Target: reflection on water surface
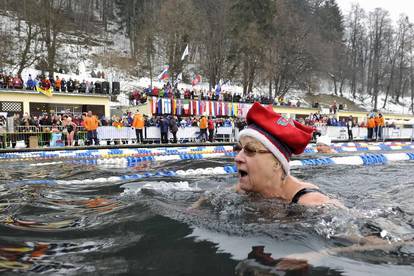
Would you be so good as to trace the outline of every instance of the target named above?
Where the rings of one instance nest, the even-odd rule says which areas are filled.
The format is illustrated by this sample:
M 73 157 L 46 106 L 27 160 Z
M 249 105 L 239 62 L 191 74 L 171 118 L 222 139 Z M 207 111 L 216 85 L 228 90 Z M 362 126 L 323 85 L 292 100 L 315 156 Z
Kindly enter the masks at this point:
M 312 275 L 333 275 L 346 274 L 411 275 L 414 267 L 414 245 L 400 243 L 413 238 L 414 207 L 414 174 L 409 163 L 398 163 L 385 166 L 367 167 L 325 167 L 295 169 L 293 175 L 319 185 L 327 193 L 341 200 L 349 209 L 343 211 L 328 207 L 310 208 L 236 194 L 230 189 L 237 181 L 236 177 L 227 175 L 193 176 L 150 178 L 118 183 L 83 183 L 67 185 L 24 185 L 24 180 L 54 179 L 75 180 L 100 178 L 161 169 L 178 170 L 192 168 L 223 166 L 230 163 L 231 159 L 212 160 L 186 160 L 177 162 L 143 163 L 141 167 L 123 169 L 65 163 L 42 166 L 28 166 L 29 162 L 21 163 L 0 163 L 0 271 L 11 273 L 83 274 L 89 272 L 101 274 L 162 275 L 233 275 L 236 271 L 241 275 L 250 271 L 272 271 L 278 266 L 283 269 L 296 267 L 297 271 Z M 334 251 L 338 248 L 346 248 L 370 236 L 379 238 L 392 246 L 350 251 Z M 285 259 L 285 256 L 308 256 L 306 264 Z M 202 196 L 206 199 L 198 208 L 190 208 Z

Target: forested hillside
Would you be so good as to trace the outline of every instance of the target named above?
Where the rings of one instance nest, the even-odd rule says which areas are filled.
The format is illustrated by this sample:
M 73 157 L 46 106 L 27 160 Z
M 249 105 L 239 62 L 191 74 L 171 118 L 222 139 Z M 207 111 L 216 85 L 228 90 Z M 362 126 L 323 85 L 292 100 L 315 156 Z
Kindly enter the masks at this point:
M 114 1 L 105 0 L 0 0 L 1 14 L 19 20 L 16 29 L 9 29 L 3 24 L 0 34 L 0 66 L 13 66 L 18 72 L 31 65 L 45 71 L 54 72 L 57 68 L 68 67 L 67 59 L 58 50 L 66 43 L 76 44 L 80 49 L 84 46 L 113 45 L 114 41 L 108 41 L 108 33 L 124 34 L 129 40 L 128 50 L 120 53 L 133 68 L 132 74 L 138 77 L 149 77 L 153 79 L 158 75 L 162 64 L 168 64 L 172 81 L 182 72 L 187 83 L 194 74 L 200 74 L 212 89 L 220 81 L 230 80 L 241 85 L 244 93 L 252 92 L 255 87 L 266 87 L 265 91 L 272 97 L 288 95 L 293 89 L 309 93 L 319 92 L 321 80 L 330 80 L 333 84 L 333 94 L 340 95 L 348 89 L 354 98 L 371 98 L 373 108 L 385 108 L 388 101 L 398 102 L 404 97 L 411 96 L 411 111 L 413 106 L 414 90 L 414 70 L 413 57 L 414 29 L 408 18 L 403 16 L 396 22 L 392 22 L 387 10 L 377 9 L 368 13 L 357 6 L 353 7 L 350 14 L 342 15 L 335 0 L 121 0 Z M 182 61 L 181 57 L 187 44 L 191 55 Z M 379 94 L 385 95 L 385 100 L 380 101 Z M 109 26 L 117 26 L 115 30 Z

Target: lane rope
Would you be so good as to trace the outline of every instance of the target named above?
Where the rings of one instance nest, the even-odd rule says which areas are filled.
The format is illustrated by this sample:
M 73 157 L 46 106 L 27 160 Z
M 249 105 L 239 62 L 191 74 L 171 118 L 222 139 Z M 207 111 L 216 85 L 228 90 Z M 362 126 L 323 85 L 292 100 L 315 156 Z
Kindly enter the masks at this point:
M 222 167 L 203 168 L 173 171 L 171 170 L 162 170 L 155 172 L 146 172 L 129 175 L 118 176 L 114 176 L 106 178 L 75 180 L 31 180 L 23 181 L 19 184 L 26 185 L 36 184 L 45 185 L 58 185 L 81 184 L 104 183 L 113 183 L 131 180 L 136 180 L 144 178 L 161 177 L 188 176 L 215 175 L 233 174 L 237 172 L 237 167 L 234 165 L 230 165 Z M 408 152 L 406 153 L 367 154 L 355 156 L 333 157 L 298 160 L 290 161 L 290 167 L 317 166 L 346 165 L 380 165 L 398 161 L 409 161 L 414 160 L 414 152 Z M 85 160 L 88 161 L 97 161 L 95 160 Z
M 202 154 L 207 156 L 209 153 L 214 155 L 209 157 L 215 157 L 214 154 L 233 152 L 232 146 L 204 146 L 202 147 L 155 148 L 117 149 L 105 149 L 83 150 L 63 150 L 51 152 L 50 151 L 9 153 L 0 153 L 0 161 L 7 161 L 11 160 L 22 161 L 38 161 L 60 159 L 107 159 L 116 158 L 158 156 L 170 156 L 177 155 L 177 156 Z M 336 153 L 355 152 L 388 151 L 400 150 L 409 151 L 414 150 L 414 143 L 403 143 L 388 142 L 384 143 L 351 143 L 339 144 L 342 146 L 333 145 L 332 148 Z M 317 153 L 314 143 L 305 149 L 305 153 Z M 165 160 L 176 160 L 185 158 L 172 158 L 165 157 Z M 163 158 L 154 158 L 156 159 L 163 160 Z M 192 159 L 190 156 L 186 159 Z

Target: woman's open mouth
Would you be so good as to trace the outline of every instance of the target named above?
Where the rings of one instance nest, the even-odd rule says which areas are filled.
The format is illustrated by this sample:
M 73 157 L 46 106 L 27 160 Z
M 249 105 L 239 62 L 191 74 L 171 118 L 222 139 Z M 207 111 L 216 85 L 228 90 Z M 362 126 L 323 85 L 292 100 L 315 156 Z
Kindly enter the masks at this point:
M 239 172 L 240 177 L 242 177 L 242 178 L 248 175 L 248 173 L 244 170 L 240 169 L 238 170 Z

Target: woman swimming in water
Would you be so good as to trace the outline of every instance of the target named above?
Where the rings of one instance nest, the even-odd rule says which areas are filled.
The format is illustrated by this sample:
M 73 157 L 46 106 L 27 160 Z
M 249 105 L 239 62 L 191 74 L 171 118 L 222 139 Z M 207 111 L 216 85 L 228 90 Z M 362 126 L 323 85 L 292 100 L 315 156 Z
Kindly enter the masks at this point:
M 260 103 L 255 103 L 248 112 L 247 117 L 248 126 L 239 133 L 239 142 L 235 145 L 234 149 L 237 154 L 235 160 L 239 175 L 239 181 L 236 187 L 237 191 L 241 192 L 258 194 L 266 198 L 277 198 L 288 203 L 298 203 L 304 205 L 320 205 L 328 203 L 333 203 L 338 204 L 338 202 L 331 199 L 322 192 L 316 185 L 302 181 L 290 175 L 289 161 L 292 154 L 298 154 L 302 153 L 312 137 L 312 133 L 313 129 L 303 125 L 296 121 L 283 118 L 280 114 L 274 112 L 273 109 L 263 107 Z

